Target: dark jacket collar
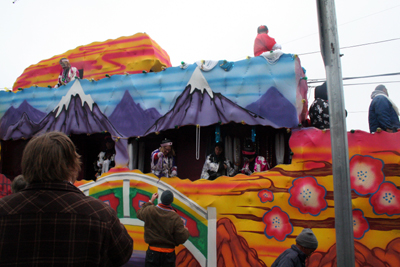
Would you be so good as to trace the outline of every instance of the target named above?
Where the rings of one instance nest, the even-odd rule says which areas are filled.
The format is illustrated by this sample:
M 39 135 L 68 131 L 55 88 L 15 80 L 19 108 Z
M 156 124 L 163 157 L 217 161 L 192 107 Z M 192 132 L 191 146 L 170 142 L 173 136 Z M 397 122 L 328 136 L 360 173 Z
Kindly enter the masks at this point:
M 67 191 L 72 192 L 79 193 L 84 195 L 84 193 L 79 189 L 71 183 L 66 181 L 53 181 L 49 182 L 39 182 L 31 183 L 24 189 L 21 191 L 27 191 L 34 190 L 32 191 L 42 190 L 63 191 Z
M 292 245 L 291 248 L 298 253 L 298 256 L 300 260 L 304 263 L 306 259 L 306 254 L 299 249 L 296 245 Z

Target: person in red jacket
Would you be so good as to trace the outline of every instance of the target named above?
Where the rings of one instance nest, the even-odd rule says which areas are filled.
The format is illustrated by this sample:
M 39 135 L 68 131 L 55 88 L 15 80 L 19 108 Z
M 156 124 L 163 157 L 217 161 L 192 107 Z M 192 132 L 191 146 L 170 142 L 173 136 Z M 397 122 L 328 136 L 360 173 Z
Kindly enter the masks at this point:
M 269 31 L 267 26 L 265 25 L 260 25 L 257 30 L 258 34 L 255 40 L 254 45 L 254 56 L 258 56 L 265 52 L 273 50 L 282 49 L 281 45 L 276 43 L 275 39 L 269 36 L 268 33 Z

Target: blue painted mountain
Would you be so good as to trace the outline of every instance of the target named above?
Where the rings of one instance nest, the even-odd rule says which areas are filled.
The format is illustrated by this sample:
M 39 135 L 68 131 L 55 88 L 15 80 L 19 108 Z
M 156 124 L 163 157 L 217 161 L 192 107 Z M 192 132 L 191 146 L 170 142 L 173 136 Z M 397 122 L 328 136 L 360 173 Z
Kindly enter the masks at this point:
M 246 109 L 255 113 L 269 120 L 280 127 L 292 128 L 297 126 L 299 122 L 298 121 L 297 113 L 296 109 L 275 87 L 271 87 L 267 92 L 262 95 L 258 100 L 246 106 Z
M 120 102 L 116 107 L 113 112 L 109 117 L 109 119 L 117 130 L 126 137 L 141 136 L 157 119 L 161 117 L 158 111 L 154 108 L 143 110 L 140 105 L 135 103 L 133 99 L 128 90 L 126 90 Z
M 22 123 L 30 123 L 37 124 L 44 118 L 46 114 L 34 108 L 25 100 L 24 100 L 18 108 L 15 109 L 12 105 L 6 112 L 0 121 L 0 138 L 4 138 L 6 136 L 8 128 L 12 125 L 18 122 L 25 121 Z

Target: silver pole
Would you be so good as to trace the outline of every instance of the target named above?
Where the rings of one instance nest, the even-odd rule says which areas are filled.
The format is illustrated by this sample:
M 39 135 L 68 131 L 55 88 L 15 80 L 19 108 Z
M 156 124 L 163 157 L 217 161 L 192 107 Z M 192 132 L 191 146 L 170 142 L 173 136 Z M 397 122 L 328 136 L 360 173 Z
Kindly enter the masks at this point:
M 317 0 L 317 6 L 319 23 L 320 45 L 326 71 L 328 92 L 330 119 L 330 125 L 332 156 L 332 165 L 334 185 L 335 220 L 337 259 L 337 266 L 355 267 L 354 247 L 353 226 L 349 165 L 348 144 L 346 127 L 344 98 L 340 57 L 335 7 L 334 0 Z

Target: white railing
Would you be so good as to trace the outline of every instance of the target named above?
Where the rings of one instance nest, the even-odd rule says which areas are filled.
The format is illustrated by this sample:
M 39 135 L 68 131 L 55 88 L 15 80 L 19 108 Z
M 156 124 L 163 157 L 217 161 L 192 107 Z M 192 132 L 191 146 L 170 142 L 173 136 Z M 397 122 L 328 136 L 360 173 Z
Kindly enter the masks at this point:
M 123 216 L 120 220 L 124 225 L 144 226 L 144 222 L 138 219 L 131 218 L 130 209 L 130 182 L 131 180 L 144 182 L 158 188 L 159 196 L 166 190 L 172 191 L 175 199 L 177 199 L 195 212 L 207 221 L 208 229 L 207 238 L 208 240 L 207 259 L 194 244 L 188 240 L 183 244 L 193 255 L 202 267 L 217 267 L 217 251 L 216 238 L 217 234 L 216 230 L 217 224 L 217 217 L 216 208 L 212 207 L 208 207 L 207 210 L 202 207 L 190 199 L 170 185 L 158 179 L 147 175 L 130 172 L 125 172 L 121 173 L 116 173 L 108 175 L 95 182 L 88 183 L 79 187 L 86 195 L 89 195 L 89 189 L 107 182 L 123 180 Z

